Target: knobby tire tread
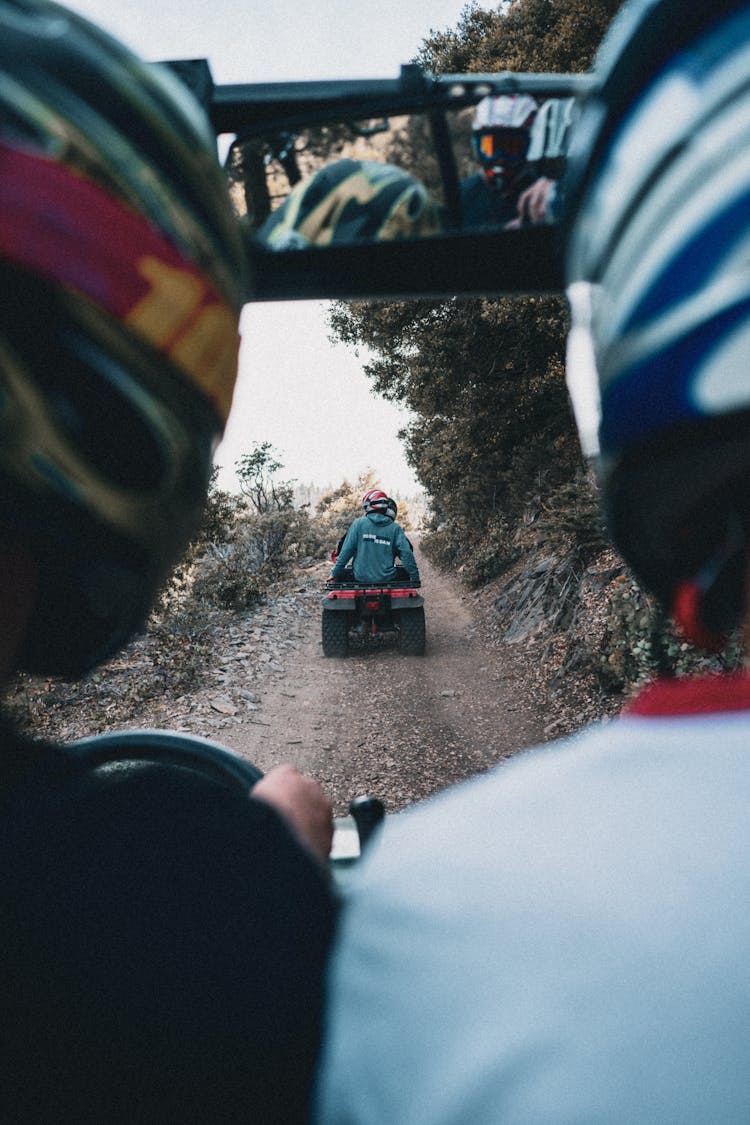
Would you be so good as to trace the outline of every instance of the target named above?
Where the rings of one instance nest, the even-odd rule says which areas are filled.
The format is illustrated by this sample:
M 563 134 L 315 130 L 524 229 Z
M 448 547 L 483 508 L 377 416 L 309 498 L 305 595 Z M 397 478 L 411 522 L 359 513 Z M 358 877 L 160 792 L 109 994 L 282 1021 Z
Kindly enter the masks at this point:
M 347 657 L 349 648 L 348 639 L 349 626 L 348 613 L 340 611 L 328 611 L 324 610 L 322 614 L 322 638 L 323 652 L 326 657 Z
M 405 655 L 420 656 L 424 655 L 426 643 L 426 630 L 424 608 L 420 607 L 412 609 L 405 609 L 400 611 L 399 630 L 399 649 Z

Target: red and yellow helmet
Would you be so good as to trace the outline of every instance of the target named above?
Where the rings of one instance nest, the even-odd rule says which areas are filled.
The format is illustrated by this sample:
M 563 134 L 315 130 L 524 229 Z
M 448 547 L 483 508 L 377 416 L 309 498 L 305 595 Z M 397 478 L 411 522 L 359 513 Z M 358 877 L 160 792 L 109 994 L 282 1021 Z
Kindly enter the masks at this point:
M 223 431 L 236 375 L 239 312 L 242 302 L 243 254 L 215 153 L 215 140 L 198 105 L 173 74 L 142 61 L 87 21 L 48 0 L 0 0 L 0 69 L 0 267 L 4 296 L 0 309 L 0 528 L 11 529 L 31 545 L 40 570 L 36 615 L 22 659 L 30 670 L 73 674 L 103 659 L 142 623 L 158 586 L 196 526 L 205 496 L 213 450 Z

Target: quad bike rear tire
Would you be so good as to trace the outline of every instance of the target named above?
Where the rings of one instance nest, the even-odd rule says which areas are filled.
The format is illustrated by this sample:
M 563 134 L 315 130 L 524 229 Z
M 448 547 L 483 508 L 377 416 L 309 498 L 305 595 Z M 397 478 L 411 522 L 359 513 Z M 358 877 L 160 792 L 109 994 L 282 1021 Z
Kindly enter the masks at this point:
M 349 648 L 349 628 L 348 613 L 340 611 L 329 611 L 324 609 L 322 613 L 322 644 L 324 656 L 329 657 L 347 657 Z
M 425 654 L 426 640 L 426 631 L 424 607 L 401 610 L 399 616 L 399 648 L 403 654 L 413 656 L 421 656 Z

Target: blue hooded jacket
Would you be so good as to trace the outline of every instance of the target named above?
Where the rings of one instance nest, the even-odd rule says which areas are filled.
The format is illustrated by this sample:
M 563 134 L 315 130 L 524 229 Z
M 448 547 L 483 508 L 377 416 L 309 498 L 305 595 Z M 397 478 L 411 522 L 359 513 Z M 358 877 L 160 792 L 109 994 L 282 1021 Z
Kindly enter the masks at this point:
M 357 582 L 377 584 L 391 582 L 396 576 L 395 556 L 398 556 L 409 574 L 410 580 L 416 583 L 420 581 L 418 566 L 403 529 L 389 516 L 375 511 L 356 519 L 348 530 L 332 573 L 333 579 L 341 579 L 348 564 L 353 558 L 354 576 Z

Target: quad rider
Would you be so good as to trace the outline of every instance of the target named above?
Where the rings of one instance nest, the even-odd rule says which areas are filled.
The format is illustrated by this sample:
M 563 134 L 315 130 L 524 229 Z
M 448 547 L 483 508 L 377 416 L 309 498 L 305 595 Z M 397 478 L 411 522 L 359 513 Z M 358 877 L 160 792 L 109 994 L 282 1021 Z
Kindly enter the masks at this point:
M 91 23 L 47 0 L 0 0 L 0 384 L 0 672 L 5 683 L 15 671 L 76 677 L 101 664 L 141 628 L 171 566 L 198 526 L 235 379 L 245 260 L 208 120 L 171 72 L 144 63 Z M 331 806 L 317 785 L 288 766 L 271 771 L 253 788 L 164 758 L 143 734 L 139 761 L 98 767 L 92 754 L 22 737 L 5 718 L 0 725 L 0 1119 L 17 1125 L 252 1122 L 274 1125 L 306 1122 L 320 1019 L 322 974 L 336 912 L 325 863 L 331 839 Z
M 531 128 L 527 158 L 529 174 L 534 177 L 533 182 L 520 193 L 517 202 L 517 218 L 506 226 L 512 228 L 527 224 L 554 223 L 559 221 L 563 207 L 561 184 L 564 173 L 567 150 L 576 120 L 577 108 L 575 98 L 549 99 L 542 104 Z
M 397 509 L 394 501 L 380 488 L 371 488 L 363 495 L 362 504 L 365 514 L 354 521 L 341 544 L 336 562 L 331 573 L 332 581 L 355 581 L 361 584 L 383 585 L 405 579 L 415 586 L 420 584 L 419 570 L 410 544 L 402 528 L 395 520 Z M 396 558 L 400 558 L 402 566 L 396 565 Z
M 527 156 L 530 140 L 530 130 L 537 113 L 538 104 L 534 98 L 524 94 L 489 96 L 478 102 L 474 115 L 472 137 L 473 152 L 481 170 L 464 179 L 461 184 L 461 203 L 463 224 L 466 229 L 503 226 L 516 218 L 517 201 L 521 192 L 531 184 L 534 178 L 528 171 Z

